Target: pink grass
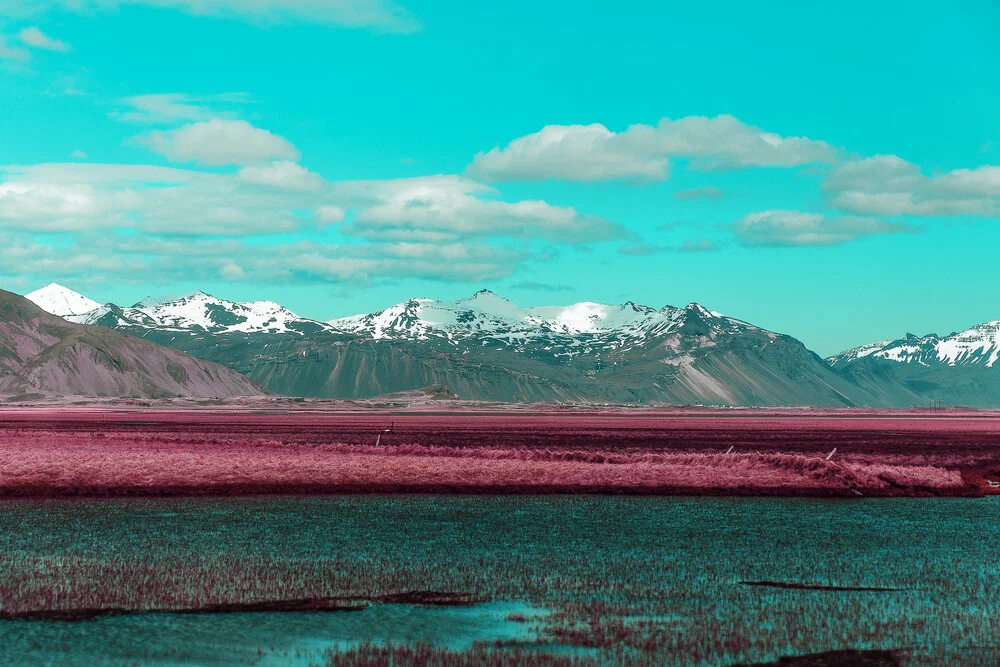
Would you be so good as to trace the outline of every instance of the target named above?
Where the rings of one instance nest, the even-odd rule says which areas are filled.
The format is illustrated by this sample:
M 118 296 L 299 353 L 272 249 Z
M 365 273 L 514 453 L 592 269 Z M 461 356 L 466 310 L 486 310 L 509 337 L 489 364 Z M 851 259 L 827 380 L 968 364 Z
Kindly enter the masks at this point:
M 813 454 L 769 453 L 711 453 L 655 451 L 572 450 L 490 446 L 473 448 L 409 445 L 377 447 L 371 445 L 286 443 L 268 438 L 208 439 L 185 435 L 145 433 L 80 434 L 57 431 L 7 432 L 0 443 L 0 496 L 61 496 L 180 495 L 318 492 L 589 493 L 813 495 L 881 495 L 956 494 L 969 492 L 960 472 L 939 466 L 884 463 L 872 457 L 827 461 Z

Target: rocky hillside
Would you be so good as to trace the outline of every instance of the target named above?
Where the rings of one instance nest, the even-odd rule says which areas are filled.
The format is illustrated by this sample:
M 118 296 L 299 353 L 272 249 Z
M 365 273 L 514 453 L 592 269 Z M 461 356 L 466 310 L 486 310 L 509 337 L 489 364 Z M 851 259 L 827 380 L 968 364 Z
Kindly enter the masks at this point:
M 195 359 L 181 352 L 102 327 L 89 326 L 68 322 L 47 312 L 21 296 L 0 289 L 0 395 L 12 396 L 30 394 L 157 398 L 182 396 L 201 397 L 228 397 L 264 394 L 257 383 L 224 366 Z M 79 305 L 80 300 L 69 298 L 67 303 Z

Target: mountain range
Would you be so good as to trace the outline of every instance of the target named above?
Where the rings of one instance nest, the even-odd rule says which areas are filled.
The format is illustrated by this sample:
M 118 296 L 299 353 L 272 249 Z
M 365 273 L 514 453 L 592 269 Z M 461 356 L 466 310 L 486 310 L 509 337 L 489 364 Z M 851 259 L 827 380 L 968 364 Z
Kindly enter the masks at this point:
M 66 395 L 155 398 L 178 397 L 224 398 L 265 394 L 259 384 L 221 365 L 195 359 L 179 351 L 102 327 L 77 324 L 53 315 L 21 296 L 0 289 L 0 395 L 13 396 Z M 73 310 L 90 304 L 70 293 L 62 293 L 63 299 L 51 302 L 65 309 Z M 61 296 L 51 291 L 53 297 Z
M 993 321 L 944 336 L 933 334 L 918 336 L 909 333 L 897 340 L 878 342 L 845 351 L 828 359 L 830 366 L 855 383 L 868 388 L 902 386 L 930 400 L 939 401 L 948 405 L 961 405 L 979 407 L 1000 407 L 1000 366 L 996 365 L 1000 357 L 1000 321 Z
M 796 405 L 905 407 L 926 405 L 931 400 L 975 406 L 1000 405 L 1000 370 L 993 368 L 1000 354 L 1000 321 L 946 337 L 911 337 L 857 348 L 824 360 L 789 335 L 776 333 L 692 303 L 684 307 L 653 308 L 633 303 L 610 305 L 585 302 L 564 306 L 523 308 L 485 289 L 456 302 L 414 298 L 378 312 L 320 322 L 304 318 L 271 301 L 232 302 L 198 291 L 178 297 L 147 298 L 131 306 L 101 305 L 60 285 L 50 285 L 27 296 L 41 308 L 79 324 L 100 326 L 180 350 L 196 358 L 219 363 L 258 381 L 275 393 L 308 397 L 362 398 L 438 385 L 465 399 L 516 401 L 567 401 L 733 405 Z

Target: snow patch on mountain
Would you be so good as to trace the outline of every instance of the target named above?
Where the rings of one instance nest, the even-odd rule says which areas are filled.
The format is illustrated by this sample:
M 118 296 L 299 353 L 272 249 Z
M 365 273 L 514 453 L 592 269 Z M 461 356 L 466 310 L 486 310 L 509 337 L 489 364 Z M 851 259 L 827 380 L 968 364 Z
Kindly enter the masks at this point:
M 26 298 L 42 309 L 51 314 L 61 317 L 81 315 L 99 308 L 101 304 L 74 291 L 55 283 L 52 283 L 27 295 Z

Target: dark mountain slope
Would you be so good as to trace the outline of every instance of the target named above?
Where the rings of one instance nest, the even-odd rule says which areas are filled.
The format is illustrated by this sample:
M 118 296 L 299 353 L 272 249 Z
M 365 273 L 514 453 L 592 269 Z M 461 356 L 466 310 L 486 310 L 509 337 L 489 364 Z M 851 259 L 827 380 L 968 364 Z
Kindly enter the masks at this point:
M 194 359 L 173 349 L 167 348 L 105 328 L 71 323 L 45 312 L 21 296 L 0 289 L 0 394 L 11 395 L 30 393 L 61 395 L 165 397 L 185 396 L 202 397 L 225 397 L 258 395 L 265 393 L 257 383 L 223 366 Z
M 492 329 L 460 338 L 428 335 L 373 338 L 368 332 L 318 331 L 306 335 L 213 333 L 131 327 L 124 330 L 225 365 L 258 380 L 274 392 L 291 395 L 346 398 L 375 396 L 441 384 L 465 399 L 531 401 L 654 402 L 721 405 L 809 405 L 840 406 L 863 405 L 876 402 L 872 394 L 851 384 L 795 339 L 710 313 L 694 304 L 671 314 L 671 324 L 622 342 L 608 335 L 551 333 L 512 343 Z

